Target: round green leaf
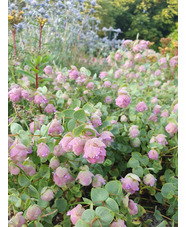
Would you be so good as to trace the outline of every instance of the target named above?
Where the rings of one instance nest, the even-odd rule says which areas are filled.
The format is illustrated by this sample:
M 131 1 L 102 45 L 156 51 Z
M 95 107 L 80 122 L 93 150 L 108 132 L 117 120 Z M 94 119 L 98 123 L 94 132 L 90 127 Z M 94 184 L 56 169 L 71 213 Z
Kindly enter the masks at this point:
M 95 211 L 96 213 L 96 215 L 99 219 L 102 225 L 108 225 L 113 221 L 114 215 L 113 211 L 109 210 L 108 208 L 102 207 L 97 207 Z
M 171 199 L 174 195 L 175 193 L 175 189 L 174 185 L 170 183 L 165 183 L 167 184 L 164 184 L 162 188 L 161 193 L 163 196 L 164 197 L 167 199 Z
M 87 117 L 85 111 L 82 109 L 78 110 L 73 114 L 74 119 L 78 121 L 82 121 L 85 122 L 87 121 Z
M 106 201 L 106 207 L 111 210 L 115 212 L 116 213 L 120 212 L 119 211 L 119 208 L 117 203 L 114 199 L 110 198 L 109 197 Z
M 99 205 L 103 204 L 101 202 L 97 203 L 99 201 L 105 201 L 109 196 L 108 192 L 106 192 L 108 191 L 102 188 L 92 188 L 91 193 L 91 200 L 93 201 L 94 205 Z
M 94 219 L 95 215 L 95 211 L 90 209 L 88 209 L 84 211 L 82 215 L 81 219 L 87 223 L 89 222 L 89 223 Z
M 20 125 L 16 123 L 12 123 L 10 127 L 11 133 L 14 134 L 18 134 L 20 130 L 23 130 L 21 125 Z

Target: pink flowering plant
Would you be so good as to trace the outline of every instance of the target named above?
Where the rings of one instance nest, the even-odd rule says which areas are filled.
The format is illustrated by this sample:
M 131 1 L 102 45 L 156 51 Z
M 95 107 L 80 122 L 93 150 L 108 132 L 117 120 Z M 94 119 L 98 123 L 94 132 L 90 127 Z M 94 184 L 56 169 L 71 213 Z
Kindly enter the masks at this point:
M 155 214 L 157 221 L 177 223 L 178 183 L 178 154 L 177 150 L 178 138 L 178 107 L 177 84 L 177 65 L 175 61 L 173 70 L 171 58 L 162 56 L 149 48 L 149 41 L 139 40 L 125 40 L 121 49 L 116 52 L 110 53 L 108 60 L 109 68 L 94 74 L 84 67 L 61 68 L 61 66 L 49 64 L 49 58 L 41 55 L 27 59 L 27 66 L 24 70 L 17 67 L 15 72 L 18 76 L 18 80 L 10 83 L 8 95 L 9 99 L 9 128 L 8 151 L 9 183 L 9 226 L 69 226 L 84 227 L 91 226 L 95 227 L 104 226 L 149 226 L 151 221 L 144 218 L 149 211 L 146 207 L 144 201 L 149 201 L 150 212 Z M 166 208 L 161 210 L 158 205 Z M 24 71 L 24 77 L 19 77 Z M 152 61 L 153 56 L 157 61 Z

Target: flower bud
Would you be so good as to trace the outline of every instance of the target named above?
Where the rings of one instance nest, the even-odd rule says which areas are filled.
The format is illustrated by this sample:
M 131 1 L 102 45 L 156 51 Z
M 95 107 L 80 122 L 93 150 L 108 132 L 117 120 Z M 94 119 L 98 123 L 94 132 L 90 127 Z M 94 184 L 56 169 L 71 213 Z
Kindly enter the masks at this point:
M 146 185 L 150 185 L 152 188 L 154 186 L 156 179 L 152 174 L 148 174 L 143 177 L 143 181 Z
M 78 220 L 82 218 L 81 217 L 83 213 L 85 210 L 82 206 L 83 205 L 78 204 L 76 207 L 71 210 L 67 212 L 67 216 L 70 216 L 71 221 L 74 226 Z
M 137 192 L 139 189 L 138 185 L 139 186 L 140 179 L 137 175 L 130 173 L 131 174 L 127 174 L 124 179 L 123 177 L 121 180 L 123 189 L 127 192 L 131 192 L 129 193 L 134 194 L 136 190 Z
M 153 110 L 153 113 L 156 114 L 160 113 L 161 109 L 161 106 L 160 105 L 156 105 Z
M 53 199 L 54 195 L 52 190 L 47 188 L 48 187 L 44 187 L 41 192 L 41 199 L 45 201 L 51 201 Z
M 157 151 L 155 150 L 150 150 L 148 154 L 149 159 L 158 160 L 158 156 L 159 156 Z
M 136 106 L 136 110 L 139 112 L 145 112 L 143 111 L 148 110 L 147 106 L 146 106 L 145 102 L 139 102 Z
M 61 187 L 73 180 L 72 176 L 69 174 L 67 169 L 66 168 L 58 167 L 55 171 L 54 176 L 53 174 L 53 179 L 56 185 L 59 185 L 57 186 Z
M 124 115 L 122 115 L 120 119 L 121 122 L 127 122 L 127 117 Z
M 169 123 L 165 128 L 166 131 L 171 135 L 172 135 L 178 132 L 178 129 L 177 125 L 173 123 Z
M 37 120 L 34 121 L 29 124 L 29 125 L 31 133 L 34 133 L 35 131 L 40 129 L 41 127 L 41 125 L 39 121 Z
M 10 227 L 22 227 L 26 222 L 25 218 L 22 216 L 22 212 L 18 212 L 16 215 L 11 218 L 10 223 Z
M 131 100 L 129 95 L 122 95 L 118 96 L 118 98 L 114 101 L 116 101 L 116 105 L 120 107 L 121 108 L 125 108 L 130 104 Z
M 139 136 L 140 132 L 138 129 L 138 126 L 134 125 L 132 125 L 129 130 L 129 134 L 128 134 L 130 138 L 134 138 L 138 136 Z
M 114 136 L 111 132 L 107 131 L 104 131 L 100 133 L 100 138 L 102 141 L 106 146 L 110 146 L 112 142 L 114 142 L 113 138 Z
M 43 71 L 46 73 L 44 74 L 52 74 L 53 73 L 52 68 L 52 67 L 48 65 L 48 66 L 45 67 Z
M 37 156 L 41 157 L 42 158 L 48 157 L 49 153 L 50 155 L 50 150 L 48 146 L 46 144 L 42 143 L 40 143 L 37 149 Z
M 49 104 L 45 107 L 44 111 L 48 113 L 52 113 L 56 112 L 56 110 L 54 106 L 52 105 L 54 104 Z
M 123 220 L 119 219 L 116 223 L 116 221 L 111 223 L 111 227 L 126 227 L 126 226 Z
M 58 157 L 61 156 L 66 153 L 64 149 L 63 149 L 61 145 L 56 145 L 54 148 L 53 154 Z
M 41 103 L 46 104 L 48 103 L 48 101 L 44 95 L 38 94 L 34 97 L 34 100 L 35 104 L 43 104 Z
M 58 159 L 55 157 L 53 157 L 50 161 L 49 167 L 53 169 L 54 171 L 58 166 L 59 168 L 60 163 Z
M 140 139 L 137 137 L 132 140 L 132 145 L 135 147 L 139 147 L 141 143 Z
M 97 174 L 93 177 L 92 186 L 95 188 L 100 187 L 104 184 L 105 186 L 105 181 L 103 177 L 101 176 L 103 175 Z
M 89 170 L 88 166 L 85 166 L 86 169 L 79 172 L 78 176 L 77 176 L 76 180 L 79 180 L 79 183 L 84 186 L 86 186 L 90 185 L 92 181 L 92 177 L 94 176 Z
M 72 145 L 70 145 L 70 143 L 74 138 L 72 134 L 73 133 L 69 133 L 65 134 L 65 135 L 60 142 L 59 145 L 61 145 L 63 149 L 67 152 L 71 151 L 72 149 Z
M 26 214 L 26 218 L 30 221 L 37 220 L 40 215 L 41 215 L 41 211 L 39 207 L 38 206 L 34 204 L 34 205 L 29 206 L 29 207 Z
M 19 143 L 15 145 L 10 151 L 10 158 L 15 161 L 24 161 L 26 157 L 28 152 L 27 151 L 26 145 L 25 147 L 23 144 Z
M 78 156 L 82 153 L 83 153 L 85 142 L 86 141 L 78 137 L 75 137 L 74 139 L 70 141 L 69 146 L 72 147 L 72 150 L 74 153 L 75 154 Z
M 49 135 L 53 136 L 61 134 L 63 131 L 61 124 L 61 122 L 56 119 L 53 119 L 49 127 L 48 132 Z

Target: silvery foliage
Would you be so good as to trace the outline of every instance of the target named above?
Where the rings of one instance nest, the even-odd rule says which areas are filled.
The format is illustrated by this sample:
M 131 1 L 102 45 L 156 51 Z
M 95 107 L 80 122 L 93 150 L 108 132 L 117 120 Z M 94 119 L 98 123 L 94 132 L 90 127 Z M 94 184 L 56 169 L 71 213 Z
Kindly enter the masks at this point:
M 106 28 L 105 27 L 101 30 L 105 33 L 105 37 L 101 38 L 98 35 L 100 21 L 92 15 L 96 12 L 94 8 L 97 4 L 95 0 L 89 1 L 91 8 L 88 10 L 86 9 L 84 0 L 56 0 L 51 5 L 49 0 L 46 0 L 41 3 L 35 0 L 25 0 L 26 6 L 22 9 L 24 12 L 24 21 L 19 24 L 15 26 L 18 32 L 22 31 L 24 28 L 24 34 L 20 32 L 20 38 L 19 40 L 23 49 L 27 47 L 28 45 L 37 48 L 38 42 L 39 27 L 35 17 L 40 17 L 48 19 L 47 26 L 45 26 L 43 30 L 42 43 L 47 43 L 49 48 L 54 53 L 55 51 L 59 53 L 60 51 L 65 52 L 71 52 L 74 46 L 79 50 L 84 49 L 87 53 L 92 54 L 99 52 L 106 56 L 109 52 L 122 47 L 122 41 L 117 38 L 121 31 L 120 29 Z M 13 9 L 17 10 L 16 4 L 11 3 L 13 4 L 9 4 L 9 14 Z M 32 42 L 32 45 L 29 44 Z

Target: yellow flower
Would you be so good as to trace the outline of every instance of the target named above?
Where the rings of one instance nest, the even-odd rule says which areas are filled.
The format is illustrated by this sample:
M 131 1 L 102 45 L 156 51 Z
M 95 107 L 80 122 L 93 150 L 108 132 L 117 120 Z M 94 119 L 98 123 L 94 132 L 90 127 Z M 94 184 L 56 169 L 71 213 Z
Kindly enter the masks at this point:
M 15 18 L 10 15 L 8 15 L 8 21 L 12 20 L 13 19 Z

